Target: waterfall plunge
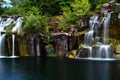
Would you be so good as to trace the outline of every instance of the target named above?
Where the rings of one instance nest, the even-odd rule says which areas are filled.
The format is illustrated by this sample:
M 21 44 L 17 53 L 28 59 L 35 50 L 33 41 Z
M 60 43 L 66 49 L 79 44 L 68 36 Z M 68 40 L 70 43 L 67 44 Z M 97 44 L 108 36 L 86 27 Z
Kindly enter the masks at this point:
M 15 55 L 15 35 L 13 33 L 12 38 L 12 57 L 16 56 Z
M 23 20 L 22 22 L 22 17 L 19 17 L 16 22 L 16 25 L 12 28 L 12 32 L 14 33 L 17 32 L 15 33 L 20 34 L 20 32 L 22 24 Z M 15 55 L 15 36 L 16 35 L 12 34 L 12 56 L 10 57 L 18 57 L 16 56 Z

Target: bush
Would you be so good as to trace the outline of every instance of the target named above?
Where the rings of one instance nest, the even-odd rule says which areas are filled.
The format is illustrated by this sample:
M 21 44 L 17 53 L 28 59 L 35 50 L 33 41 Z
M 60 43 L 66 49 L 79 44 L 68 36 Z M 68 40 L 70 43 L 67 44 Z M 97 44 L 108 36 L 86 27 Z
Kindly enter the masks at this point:
M 90 6 L 89 0 L 75 0 L 75 1 L 70 4 L 70 5 L 72 8 L 74 15 L 76 15 L 78 17 L 83 17 L 83 16 L 88 14 L 90 10 L 91 4 Z
M 53 46 L 54 45 L 49 44 L 45 46 L 45 48 L 48 54 L 48 56 L 58 56 L 55 54 L 55 50 Z
M 47 17 L 46 16 L 42 16 L 38 15 L 40 16 L 36 16 L 32 14 L 30 16 L 26 16 L 24 17 L 24 21 L 22 30 L 23 34 L 35 34 L 44 33 L 45 29 L 44 31 L 45 28 L 44 28 L 47 23 Z

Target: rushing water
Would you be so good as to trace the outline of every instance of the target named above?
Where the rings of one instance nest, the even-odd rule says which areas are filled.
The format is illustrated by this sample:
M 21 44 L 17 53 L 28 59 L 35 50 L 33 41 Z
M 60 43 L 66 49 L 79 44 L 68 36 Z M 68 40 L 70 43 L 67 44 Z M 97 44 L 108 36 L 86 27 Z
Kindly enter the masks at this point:
M 15 36 L 16 35 L 12 34 L 12 56 L 15 56 Z
M 110 12 L 106 12 L 104 16 L 101 21 L 97 20 L 99 19 L 99 16 L 97 15 L 92 16 L 89 21 L 89 28 L 90 28 L 88 32 L 85 34 L 84 39 L 83 46 L 81 46 L 85 49 L 83 49 L 84 51 L 80 51 L 82 50 L 78 51 L 77 59 L 79 56 L 81 59 L 81 54 L 83 54 L 83 53 L 87 55 L 89 59 L 90 58 L 111 58 L 113 57 L 114 49 L 110 44 L 108 37 L 109 39 L 109 28 L 110 24 L 111 14 Z M 85 50 L 86 50 L 87 50 L 86 53 Z
M 5 52 L 4 48 L 5 50 L 4 45 L 5 47 L 5 40 L 6 32 L 5 34 L 7 27 L 8 27 L 12 24 L 15 24 L 15 26 L 13 26 L 13 29 L 12 27 L 11 32 L 15 33 L 20 34 L 21 30 L 22 23 L 23 21 L 22 22 L 22 17 L 15 17 L 18 19 L 16 19 L 13 17 L 7 17 L 9 18 L 4 17 L 0 17 L 0 57 L 5 57 L 4 50 Z M 11 39 L 12 43 L 12 46 L 11 44 L 12 48 L 11 47 L 12 51 L 11 49 L 12 52 L 11 57 L 16 57 L 15 54 L 15 34 L 12 34 L 12 41 Z M 7 44 L 6 43 L 6 45 L 7 45 Z
M 16 25 L 12 28 L 12 32 L 18 32 L 16 33 L 20 34 L 21 28 L 23 22 L 22 17 L 19 17 L 16 21 Z
M 91 31 L 87 32 L 84 37 L 84 45 L 88 46 L 92 46 L 94 44 L 94 40 L 93 36 L 94 32 L 92 29 Z
M 6 27 L 11 24 L 14 20 L 15 19 L 9 18 L 5 19 L 5 18 L 0 17 L 0 32 L 6 32 L 5 26 Z
M 120 61 L 116 60 L 108 61 L 96 61 L 92 60 L 78 59 L 65 59 L 53 58 L 49 58 L 31 57 L 24 57 L 20 58 L 0 58 L 0 79 L 3 80 L 120 80 L 120 73 L 119 69 L 120 65 Z

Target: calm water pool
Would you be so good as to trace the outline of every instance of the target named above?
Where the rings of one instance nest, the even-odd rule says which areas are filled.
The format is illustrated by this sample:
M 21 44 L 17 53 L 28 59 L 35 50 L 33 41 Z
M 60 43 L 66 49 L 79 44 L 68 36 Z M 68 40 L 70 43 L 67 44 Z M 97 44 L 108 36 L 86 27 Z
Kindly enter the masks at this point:
M 93 60 L 77 59 L 65 59 L 55 58 L 51 58 L 29 57 L 23 57 L 19 58 L 0 58 L 0 80 L 120 80 L 120 62 L 119 60 L 111 61 L 97 61 Z

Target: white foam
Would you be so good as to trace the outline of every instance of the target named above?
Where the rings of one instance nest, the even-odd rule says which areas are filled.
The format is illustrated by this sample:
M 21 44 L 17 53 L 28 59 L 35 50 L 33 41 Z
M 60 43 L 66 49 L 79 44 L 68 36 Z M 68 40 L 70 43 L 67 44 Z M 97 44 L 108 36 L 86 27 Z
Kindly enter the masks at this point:
M 0 56 L 0 58 L 19 58 L 19 56 Z
M 120 59 L 112 58 L 91 58 L 93 57 L 86 58 L 82 58 L 76 57 L 75 59 L 85 60 L 89 60 L 98 61 L 111 61 L 120 60 Z

